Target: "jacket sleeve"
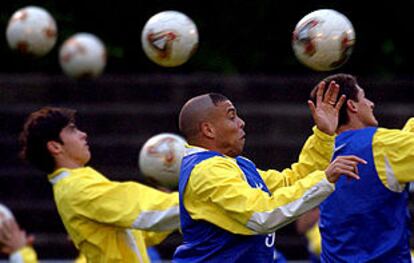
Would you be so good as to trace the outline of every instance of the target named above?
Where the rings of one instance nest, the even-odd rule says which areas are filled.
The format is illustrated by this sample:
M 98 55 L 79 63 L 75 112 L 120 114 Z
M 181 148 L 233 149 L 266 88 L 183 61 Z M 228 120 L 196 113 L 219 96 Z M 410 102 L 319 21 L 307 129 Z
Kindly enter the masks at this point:
M 395 129 L 390 129 L 378 128 L 378 129 L 373 138 L 373 152 L 374 160 L 378 175 L 383 183 L 390 189 L 394 191 L 401 192 L 405 185 L 403 184 L 414 181 L 414 134 L 411 132 L 403 131 Z M 404 130 L 409 130 L 407 124 Z
M 142 233 L 146 247 L 154 246 L 159 244 L 169 236 L 173 231 L 159 232 L 146 231 L 142 231 Z
M 101 223 L 113 225 L 126 228 L 133 228 L 151 231 L 167 231 L 177 229 L 179 225 L 178 193 L 166 193 L 135 182 L 115 182 L 107 180 L 103 181 L 89 181 L 86 179 L 81 181 L 77 187 L 70 187 L 77 190 L 77 198 L 70 198 L 71 202 L 66 209 L 74 209 L 73 214 L 83 216 L 87 218 Z
M 32 247 L 26 246 L 15 252 L 9 256 L 9 262 L 12 263 L 36 263 L 38 262 L 37 255 L 35 251 Z
M 290 168 L 285 169 L 281 172 L 271 169 L 272 170 L 263 171 L 259 170 L 260 174 L 271 192 L 273 192 L 281 187 L 289 186 L 313 172 L 317 170 L 325 170 L 328 166 L 331 160 L 333 153 L 335 136 L 328 135 L 319 130 L 316 126 L 313 129 L 313 135 L 310 136 L 304 145 L 299 156 L 298 162 L 294 163 Z
M 260 233 L 271 233 L 294 220 L 302 213 L 318 205 L 334 190 L 334 185 L 325 180 L 325 172 L 317 171 L 287 187 L 281 187 L 273 191 L 271 196 L 267 193 L 259 189 L 250 187 L 244 179 L 243 174 L 239 167 L 229 158 L 214 157 L 200 163 L 193 169 L 184 194 L 184 204 L 192 219 L 207 221 L 233 233 L 249 235 Z
M 412 132 L 414 132 L 414 118 L 410 118 L 406 123 L 403 128 L 403 131 Z

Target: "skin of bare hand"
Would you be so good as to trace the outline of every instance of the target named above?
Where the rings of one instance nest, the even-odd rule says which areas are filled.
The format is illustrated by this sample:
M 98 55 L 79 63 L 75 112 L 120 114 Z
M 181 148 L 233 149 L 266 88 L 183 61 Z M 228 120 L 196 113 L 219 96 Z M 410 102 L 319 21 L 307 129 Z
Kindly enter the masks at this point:
M 13 253 L 31 242 L 32 237 L 29 238 L 26 234 L 25 231 L 21 230 L 16 221 L 12 218 L 10 219 L 5 219 L 0 226 L 0 245 L 2 253 L 9 254 Z
M 335 81 L 330 82 L 328 87 L 326 90 L 326 83 L 323 81 L 318 84 L 316 95 L 316 104 L 310 100 L 308 101 L 308 105 L 315 123 L 319 130 L 320 130 L 327 134 L 332 135 L 334 134 L 337 128 L 338 124 L 338 119 L 339 111 L 345 101 L 345 96 L 341 95 L 338 100 L 339 90 L 339 85 L 334 82 Z
M 357 164 L 364 164 L 368 163 L 365 160 L 353 155 L 348 155 L 350 156 L 339 156 L 332 162 L 331 163 L 325 171 L 327 179 L 329 182 L 334 183 L 338 180 L 340 176 L 345 176 L 351 179 L 354 179 L 359 180 L 360 178 L 358 174 Z

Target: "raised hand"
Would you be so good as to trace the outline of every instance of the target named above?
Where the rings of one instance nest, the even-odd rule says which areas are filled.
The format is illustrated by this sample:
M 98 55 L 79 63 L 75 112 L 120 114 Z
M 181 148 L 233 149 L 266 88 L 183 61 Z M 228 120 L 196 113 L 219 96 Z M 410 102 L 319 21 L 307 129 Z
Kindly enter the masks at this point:
M 312 116 L 317 127 L 322 131 L 330 135 L 334 134 L 336 130 L 338 125 L 338 121 L 339 111 L 345 101 L 345 95 L 342 95 L 338 100 L 339 89 L 339 85 L 333 81 L 329 83 L 329 86 L 325 92 L 326 87 L 326 83 L 323 81 L 318 84 L 316 95 L 316 104 L 312 101 L 308 99 L 308 105 L 311 111 Z
M 34 238 L 33 236 L 28 236 L 24 230 L 21 230 L 14 218 L 10 218 L 8 219 L 4 219 L 0 225 L 0 252 L 7 254 L 11 254 L 18 250 L 27 245 L 32 245 Z M 2 215 L 0 212 L 0 216 Z
M 341 175 L 347 176 L 347 177 L 359 180 L 360 178 L 358 174 L 357 164 L 364 164 L 368 163 L 365 160 L 358 157 L 354 155 L 350 155 L 348 156 L 339 156 L 332 162 L 331 163 L 325 171 L 327 179 L 329 182 L 334 183 L 338 180 Z

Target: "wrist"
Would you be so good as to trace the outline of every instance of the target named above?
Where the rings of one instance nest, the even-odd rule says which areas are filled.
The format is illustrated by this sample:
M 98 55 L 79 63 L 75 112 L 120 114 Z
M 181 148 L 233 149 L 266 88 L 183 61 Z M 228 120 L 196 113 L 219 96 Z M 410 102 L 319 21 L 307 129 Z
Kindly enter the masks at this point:
M 325 141 L 334 142 L 336 135 L 335 133 L 330 134 L 323 131 L 316 126 L 314 126 L 313 129 L 312 129 L 316 137 L 317 137 L 323 141 Z

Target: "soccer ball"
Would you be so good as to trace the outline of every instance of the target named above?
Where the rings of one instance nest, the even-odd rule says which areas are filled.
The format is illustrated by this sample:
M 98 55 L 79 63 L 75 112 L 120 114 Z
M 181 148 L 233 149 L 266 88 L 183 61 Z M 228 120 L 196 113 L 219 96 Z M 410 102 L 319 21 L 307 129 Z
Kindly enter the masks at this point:
M 148 58 L 159 65 L 167 67 L 175 67 L 183 64 L 194 54 L 198 44 L 198 32 L 195 23 L 188 17 L 182 13 L 175 11 L 164 11 L 152 16 L 145 25 L 142 31 L 141 40 L 143 49 Z
M 0 203 L 0 225 L 2 224 L 4 220 L 14 218 L 14 217 L 12 213 L 9 208 L 8 208 L 4 205 Z
M 162 185 L 171 189 L 176 188 L 178 184 L 178 180 L 180 171 L 181 161 L 184 154 L 186 141 L 181 137 L 177 135 L 169 133 L 162 133 L 152 137 L 146 141 L 141 150 L 139 156 L 139 166 L 141 171 L 144 175 L 153 179 Z
M 319 71 L 329 71 L 340 67 L 347 61 L 352 52 L 355 41 L 355 34 L 354 29 L 350 21 L 342 14 L 334 10 L 328 9 L 322 9 L 310 13 L 301 19 L 296 26 L 293 33 L 292 46 L 296 56 L 300 62 L 312 69 Z
M 89 33 L 77 33 L 64 42 L 60 49 L 59 56 L 59 62 L 65 74 L 76 79 L 91 78 L 99 76 L 103 71 L 106 64 L 107 56 L 105 47 L 101 40 L 95 36 Z
M 43 56 L 49 52 L 52 49 L 56 42 L 57 36 L 57 28 L 56 23 L 52 16 L 43 8 L 34 6 L 28 6 L 15 12 L 10 19 L 6 31 L 6 37 L 10 48 L 17 51 L 22 54 L 37 57 Z

